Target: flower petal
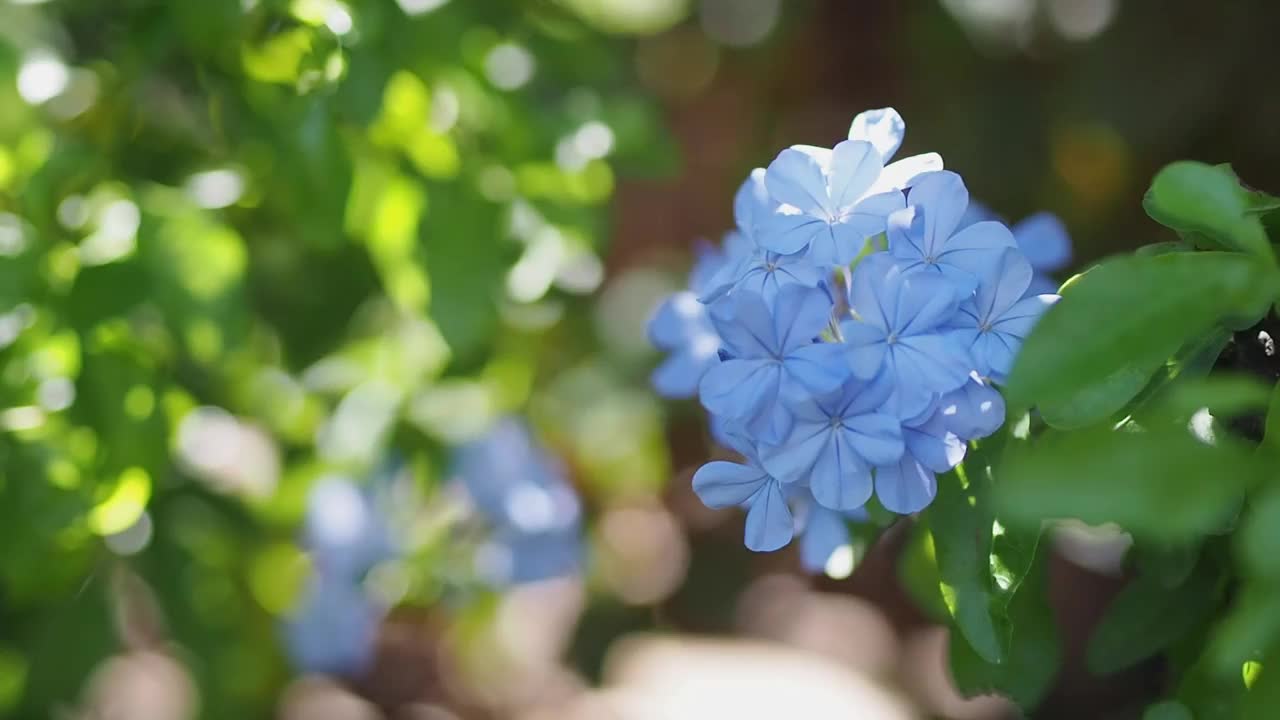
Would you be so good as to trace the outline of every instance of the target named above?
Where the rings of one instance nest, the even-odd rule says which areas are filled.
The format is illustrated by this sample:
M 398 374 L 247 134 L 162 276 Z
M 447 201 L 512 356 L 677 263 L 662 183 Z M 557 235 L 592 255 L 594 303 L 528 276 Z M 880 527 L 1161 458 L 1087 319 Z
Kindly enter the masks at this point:
M 867 191 L 877 180 L 883 167 L 882 158 L 871 143 L 857 140 L 846 140 L 836 145 L 832 150 L 827 180 L 828 194 L 831 200 L 831 209 L 836 210 L 851 207 L 866 195 Z
M 959 175 L 953 172 L 943 170 L 924 174 L 917 177 L 908 194 L 907 203 L 924 207 L 925 223 L 924 237 L 926 247 L 930 254 L 940 250 L 942 246 L 955 232 L 967 208 L 969 199 L 968 191 Z
M 810 393 L 824 394 L 838 390 L 851 374 L 848 358 L 848 347 L 842 344 L 828 343 L 815 343 L 797 349 L 789 353 L 784 360 L 783 366 L 788 378 L 801 386 Z
M 770 481 L 760 488 L 751 500 L 751 506 L 747 515 L 744 536 L 745 545 L 753 551 L 766 552 L 778 549 L 790 542 L 794 534 L 794 521 L 778 483 Z
M 921 177 L 927 173 L 941 171 L 944 165 L 942 157 L 936 153 L 926 153 L 901 159 L 886 165 L 879 178 L 869 192 L 874 193 L 892 190 L 899 191 L 909 188 Z
M 792 206 L 809 215 L 822 216 L 830 209 L 826 173 L 831 157 L 831 150 L 809 146 L 797 145 L 782 151 L 768 167 L 765 176 L 766 187 L 773 199 L 779 203 Z
M 900 420 L 886 413 L 871 413 L 844 419 L 845 434 L 854 450 L 863 458 L 873 465 L 885 465 L 897 461 L 904 452 L 904 437 Z
M 774 477 L 782 482 L 791 483 L 806 479 L 831 439 L 832 433 L 829 423 L 824 419 L 818 422 L 796 422 L 790 434 L 778 445 L 764 448 L 761 454 L 762 466 Z
M 711 508 L 723 508 L 739 506 L 746 502 L 767 482 L 773 481 L 768 474 L 760 468 L 726 461 L 712 461 L 702 466 L 695 472 L 692 483 L 694 491 L 705 505 Z
M 875 492 L 882 505 L 887 509 L 898 514 L 909 514 L 921 511 L 931 503 L 936 494 L 937 488 L 935 474 L 917 462 L 910 455 L 906 455 L 899 463 L 883 467 L 877 468 L 875 478 Z
M 823 571 L 833 553 L 841 547 L 850 543 L 850 536 L 843 516 L 838 512 L 819 506 L 815 503 L 810 507 L 800 543 L 800 553 L 802 566 L 809 572 L 817 573 Z
M 870 468 L 843 437 L 838 437 L 844 433 L 832 433 L 832 439 L 818 456 L 808 477 L 809 488 L 819 504 L 830 509 L 842 511 L 855 509 L 864 505 L 873 492 L 873 482 Z
M 868 142 L 873 145 L 881 157 L 886 160 L 892 157 L 900 147 L 905 134 L 905 122 L 899 113 L 892 107 L 864 111 L 857 115 L 852 122 L 848 134 L 848 139 Z
M 1041 212 L 1028 217 L 1018 223 L 1011 229 L 1018 245 L 1033 268 L 1044 273 L 1061 269 L 1070 262 L 1072 255 L 1071 240 L 1066 228 L 1059 218 L 1049 212 Z
M 701 380 L 699 386 L 699 394 L 702 404 L 708 411 L 732 420 L 748 420 L 758 415 L 765 404 L 776 398 L 780 381 L 781 365 L 773 360 L 755 360 L 731 359 L 711 366 Z

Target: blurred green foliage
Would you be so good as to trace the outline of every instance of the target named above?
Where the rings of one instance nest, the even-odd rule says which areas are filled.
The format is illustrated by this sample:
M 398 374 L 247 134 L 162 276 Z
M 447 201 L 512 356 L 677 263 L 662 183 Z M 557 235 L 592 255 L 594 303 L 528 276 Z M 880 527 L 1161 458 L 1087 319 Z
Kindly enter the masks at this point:
M 72 704 L 91 669 L 118 648 L 174 645 L 198 685 L 203 717 L 255 717 L 267 714 L 289 672 L 278 648 L 276 625 L 305 573 L 305 559 L 294 543 L 307 486 L 325 472 L 364 478 L 392 446 L 407 459 L 416 488 L 429 497 L 445 472 L 446 445 L 473 435 L 496 415 L 529 405 L 534 382 L 576 363 L 589 349 L 581 309 L 567 299 L 598 287 L 615 175 L 666 173 L 676 160 L 653 105 L 633 88 L 619 46 L 595 29 L 591 3 L 388 0 L 63 0 L 0 6 L 0 279 L 0 713 L 32 718 Z M 602 366 L 584 365 L 543 393 L 547 429 L 604 492 L 657 486 L 667 475 L 658 413 L 648 396 L 618 396 Z M 409 550 L 410 602 L 431 602 L 450 580 L 439 530 Z M 584 433 L 602 418 L 628 429 L 605 453 Z M 159 616 L 168 629 L 134 627 Z

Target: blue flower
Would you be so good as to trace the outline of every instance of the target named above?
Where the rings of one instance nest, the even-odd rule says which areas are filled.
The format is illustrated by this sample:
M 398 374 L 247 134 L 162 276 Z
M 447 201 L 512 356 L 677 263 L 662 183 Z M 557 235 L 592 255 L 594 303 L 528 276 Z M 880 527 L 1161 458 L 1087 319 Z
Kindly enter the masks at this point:
M 770 307 L 758 293 L 738 290 L 712 307 L 712 318 L 721 337 L 728 358 L 710 368 L 701 381 L 699 392 L 702 403 L 707 410 L 726 419 L 752 424 L 754 429 L 769 428 L 767 435 L 775 436 L 785 431 L 786 418 L 780 402 L 802 399 L 812 393 L 826 393 L 838 389 L 849 373 L 844 360 L 844 348 L 837 344 L 813 342 L 830 323 L 832 303 L 824 291 L 790 286 L 781 290 Z
M 1065 226 L 1057 216 L 1048 212 L 1040 212 L 1027 217 L 1011 227 L 1011 231 L 1019 248 L 1035 271 L 1027 295 L 1051 294 L 1057 292 L 1059 284 L 1052 274 L 1063 269 L 1070 263 L 1072 256 L 1071 240 Z M 961 222 L 961 228 L 982 221 L 1001 220 L 994 212 L 977 202 L 971 202 Z
M 946 426 L 943 411 L 939 408 L 930 408 L 922 416 L 903 423 L 902 432 L 906 449 L 899 461 L 878 467 L 875 476 L 875 492 L 882 505 L 890 511 L 901 514 L 909 514 L 921 511 L 931 503 L 937 492 L 936 473 L 949 471 L 964 459 L 967 444 Z
M 1016 354 L 1025 338 L 1044 311 L 1059 298 L 1055 295 L 1025 296 L 1032 279 L 1033 272 L 1030 265 L 1016 248 L 1003 251 L 995 263 L 988 268 L 973 297 L 961 305 L 954 321 L 957 337 L 969 350 L 977 373 L 1002 383 L 1012 367 Z
M 845 511 L 862 507 L 871 496 L 873 488 L 871 466 L 891 463 L 900 458 L 904 450 L 902 430 L 899 419 L 881 410 L 893 389 L 888 381 L 866 383 L 851 378 L 840 390 L 825 396 L 820 396 L 793 407 L 793 426 L 785 441 L 776 447 L 767 447 L 762 453 L 764 467 L 774 476 L 786 482 L 806 484 L 819 504 L 832 510 Z
M 681 291 L 670 296 L 660 305 L 649 321 L 648 329 L 650 340 L 656 347 L 670 352 L 669 356 L 651 374 L 651 383 L 658 393 L 667 398 L 686 398 L 695 396 L 701 378 L 709 368 L 717 362 L 721 341 L 710 319 L 707 308 L 693 291 Z
M 881 155 L 870 142 L 847 140 L 830 149 L 799 145 L 782 151 L 766 170 L 765 183 L 770 195 L 778 204 L 768 224 L 768 231 L 756 240 L 765 248 L 784 255 L 806 252 L 810 261 L 820 267 L 847 265 L 861 252 L 868 238 L 883 232 L 887 215 L 904 206 L 904 197 L 898 188 L 877 185 L 884 168 Z
M 770 198 L 765 187 L 765 170 L 757 168 L 735 195 L 734 212 L 738 229 L 725 237 L 725 262 L 698 292 L 704 302 L 713 302 L 729 292 L 740 288 L 755 292 L 771 303 L 781 288 L 791 285 L 817 287 L 827 276 L 802 251 L 784 255 L 765 248 L 759 242 L 768 230 L 763 226 L 778 204 Z
M 973 365 L 967 349 L 946 326 L 956 313 L 957 299 L 954 287 L 941 275 L 922 272 L 906 272 L 885 253 L 875 253 L 862 260 L 853 274 L 849 290 L 849 303 L 855 319 L 844 322 L 841 327 L 853 375 L 868 381 L 883 373 L 894 389 L 890 403 L 895 413 L 904 418 L 916 417 L 932 402 L 935 394 L 948 392 L 966 383 Z
M 1027 217 L 1012 227 L 1012 232 L 1019 248 L 1035 271 L 1028 291 L 1029 295 L 1057 293 L 1059 284 L 1050 275 L 1064 268 L 1070 263 L 1072 256 L 1071 240 L 1065 226 L 1057 216 L 1047 212 L 1041 212 Z
M 310 552 L 319 571 L 335 578 L 346 578 L 355 582 L 375 564 L 394 556 L 396 550 L 390 530 L 369 493 L 349 480 L 337 477 L 324 477 L 309 490 L 305 518 L 304 544 Z
M 993 221 L 979 222 L 958 230 L 968 205 L 968 192 L 959 176 L 949 171 L 927 173 L 918 179 L 907 195 L 909 206 L 891 215 L 887 223 L 889 251 L 905 270 L 920 270 L 934 272 L 945 277 L 955 285 L 961 297 L 969 295 L 1001 249 L 1017 247 L 1011 232 L 1001 224 Z
M 312 581 L 298 610 L 287 619 L 284 625 L 285 645 L 293 665 L 302 672 L 349 676 L 356 676 L 368 669 L 373 660 L 376 636 L 385 612 L 366 597 L 360 584 L 345 578 L 320 573 Z
M 959 388 L 942 396 L 938 404 L 938 410 L 947 429 L 965 441 L 984 438 L 996 432 L 1005 421 L 1006 407 L 1002 396 L 993 386 L 986 382 L 975 372 L 971 374 L 969 382 Z
M 501 419 L 485 436 L 457 448 L 454 459 L 454 469 L 457 480 L 478 512 L 492 528 L 492 535 L 482 547 L 476 562 L 485 578 L 497 584 L 527 582 L 569 573 L 578 569 L 581 552 L 581 505 L 560 464 L 544 449 L 537 444 L 527 426 L 515 417 Z
M 842 547 L 852 543 L 846 521 L 865 522 L 868 516 L 863 507 L 852 511 L 840 512 L 823 507 L 810 497 L 804 504 L 805 508 L 801 522 L 800 559 L 802 567 L 808 572 L 819 573 L 825 570 L 833 554 Z
M 702 466 L 693 476 L 693 489 L 706 506 L 717 509 L 744 506 L 748 508 L 744 537 L 745 544 L 749 549 L 762 552 L 775 550 L 789 543 L 795 534 L 794 520 L 785 496 L 782 484 L 763 469 L 753 448 L 746 444 L 736 448 L 744 457 L 745 462 L 713 461 Z
M 851 125 L 848 135 L 849 140 L 870 142 L 886 164 L 877 183 L 877 188 L 903 189 L 911 186 L 914 179 L 924 173 L 943 169 L 943 159 L 936 153 L 927 153 L 889 162 L 900 147 L 905 135 L 905 121 L 894 108 L 883 108 L 863 112 L 856 116 Z

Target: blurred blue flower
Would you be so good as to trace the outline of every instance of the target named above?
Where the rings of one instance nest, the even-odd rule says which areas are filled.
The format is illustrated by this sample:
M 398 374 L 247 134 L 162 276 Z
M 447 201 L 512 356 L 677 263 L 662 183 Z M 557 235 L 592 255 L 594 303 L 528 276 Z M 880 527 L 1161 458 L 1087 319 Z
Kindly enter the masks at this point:
M 1072 259 L 1071 240 L 1065 226 L 1057 216 L 1047 212 L 1040 212 L 1027 217 L 1013 226 L 1012 231 L 1018 246 L 1034 270 L 1034 274 L 1027 292 L 1029 295 L 1052 294 L 1058 291 L 1059 283 L 1053 279 L 1052 274 L 1066 267 Z
M 1029 263 L 1017 249 L 1006 249 L 986 271 L 973 297 L 961 305 L 954 321 L 956 335 L 969 351 L 977 373 L 1002 383 L 1012 367 L 1016 354 L 1025 338 L 1044 311 L 1059 298 L 1055 295 L 1026 296 L 1033 272 Z
M 853 374 L 868 381 L 882 374 L 894 387 L 889 406 L 902 418 L 916 418 L 933 401 L 934 395 L 958 388 L 968 380 L 972 362 L 967 349 L 947 326 L 956 313 L 957 299 L 954 287 L 941 275 L 922 272 L 905 272 L 887 253 L 876 253 L 862 260 L 853 274 L 849 292 L 849 302 L 855 318 L 844 322 L 841 327 Z
M 824 291 L 790 285 L 778 293 L 771 308 L 758 293 L 741 289 L 712 307 L 712 319 L 722 339 L 727 358 L 707 371 L 702 380 L 699 392 L 702 403 L 709 411 L 726 419 L 744 422 L 764 429 L 771 438 L 785 431 L 786 416 L 781 401 L 802 398 L 811 393 L 826 393 L 838 389 L 849 374 L 840 345 L 814 342 L 831 321 L 832 302 Z
M 482 548 L 477 563 L 486 579 L 497 584 L 523 583 L 573 573 L 581 566 L 581 505 L 560 464 L 544 449 L 537 444 L 525 423 L 513 416 L 500 419 L 484 436 L 457 448 L 454 458 L 454 471 L 456 479 L 491 528 L 491 535 Z
M 321 572 L 315 576 L 304 595 L 303 604 L 284 624 L 285 645 L 294 667 L 305 673 L 321 673 L 340 676 L 357 676 L 368 670 L 374 656 L 375 642 L 385 611 L 367 597 L 361 585 L 347 578 Z
M 377 508 L 371 492 L 342 477 L 330 476 L 319 480 L 309 491 L 305 516 L 304 541 L 319 572 L 330 577 L 357 580 L 374 565 L 395 555 L 396 550 L 391 532 L 382 513 Z
M 651 384 L 660 395 L 670 398 L 686 398 L 695 396 L 701 378 L 710 367 L 717 362 L 721 341 L 710 319 L 707 308 L 693 291 L 681 291 L 670 296 L 659 306 L 649 322 L 648 329 L 650 340 L 655 347 L 669 352 L 668 356 L 651 374 Z
M 852 544 L 847 522 L 865 522 L 868 516 L 864 508 L 843 512 L 827 509 L 811 499 L 804 503 L 803 518 L 800 531 L 800 559 L 802 567 L 808 572 L 819 573 L 825 570 L 832 557 L 841 547 Z
M 793 423 L 791 431 L 782 444 L 764 449 L 762 455 L 765 468 L 775 477 L 789 483 L 806 484 L 819 504 L 832 510 L 847 511 L 861 507 L 873 495 L 872 466 L 895 462 L 904 452 L 902 428 L 898 418 L 881 410 L 893 389 L 885 378 L 871 384 L 850 378 L 841 389 L 827 395 L 818 396 L 792 407 Z
M 959 176 L 948 170 L 922 175 L 908 193 L 908 207 L 894 213 L 887 221 L 888 250 L 905 270 L 923 270 L 940 274 L 953 283 L 962 299 L 974 290 L 980 277 L 993 262 L 1001 249 L 1016 247 L 1013 236 L 1005 226 L 995 221 L 979 222 L 958 230 L 968 204 L 968 192 Z
M 1034 270 L 1033 280 L 1026 294 L 1033 295 L 1057 293 L 1060 284 L 1052 274 L 1065 268 L 1072 260 L 1072 249 L 1070 237 L 1065 226 L 1057 216 L 1048 212 L 1039 212 L 1027 217 L 1011 227 L 1011 231 L 1018 246 Z M 1001 220 L 994 212 L 979 203 L 971 202 L 961 223 L 962 228 L 980 221 Z

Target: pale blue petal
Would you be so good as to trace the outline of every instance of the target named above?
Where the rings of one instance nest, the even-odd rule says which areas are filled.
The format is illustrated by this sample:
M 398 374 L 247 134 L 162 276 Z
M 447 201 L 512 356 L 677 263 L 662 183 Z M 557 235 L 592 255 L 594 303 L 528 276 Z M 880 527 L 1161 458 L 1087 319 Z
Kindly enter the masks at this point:
M 782 151 L 768 167 L 765 176 L 765 183 L 771 197 L 779 203 L 789 205 L 807 214 L 818 216 L 825 215 L 830 208 L 827 185 L 826 170 L 830 163 L 831 151 L 810 146 L 794 146 Z
M 762 404 L 757 416 L 746 423 L 747 430 L 759 443 L 778 444 L 789 435 L 793 426 L 793 415 L 781 401 L 781 381 L 779 391 L 767 396 Z
M 799 347 L 809 344 L 827 328 L 831 318 L 832 303 L 828 295 L 821 290 L 793 285 L 780 289 L 773 305 L 772 334 L 777 340 L 773 347 L 781 354 L 786 354 Z
M 897 284 L 901 271 L 888 252 L 876 252 L 862 259 L 854 270 L 850 284 L 849 297 L 851 309 L 864 321 L 887 331 L 890 327 L 890 321 L 896 315 L 897 299 Z
M 993 329 L 999 332 L 1021 338 L 1028 336 L 1038 319 L 1054 304 L 1061 298 L 1057 295 L 1039 295 L 1025 298 L 1016 303 L 993 322 Z
M 741 185 L 734 198 L 734 216 L 737 227 L 749 235 L 754 235 L 759 229 L 761 224 L 773 211 L 775 203 L 770 196 L 765 183 L 766 170 L 762 168 L 755 168 L 747 180 Z
M 784 255 L 770 254 L 768 260 L 774 264 L 776 268 L 775 272 L 779 285 L 797 284 L 809 287 L 817 287 L 827 278 L 828 273 L 814 264 L 802 252 L 791 255 Z
M 722 341 L 722 346 L 730 355 L 740 358 L 762 358 L 775 356 L 780 346 L 769 307 L 759 294 L 740 290 L 710 306 L 709 316 L 715 329 Z
M 651 376 L 652 385 L 661 396 L 668 398 L 690 398 L 697 394 L 701 378 L 712 365 L 719 361 L 715 356 L 705 356 L 685 351 L 678 351 L 673 353 L 655 369 Z
M 856 346 L 851 348 L 848 354 L 849 365 L 855 377 L 861 380 L 872 380 L 880 373 L 886 362 L 888 350 L 888 344 L 882 341 L 877 343 Z
M 791 541 L 794 533 L 794 521 L 778 482 L 768 482 L 751 498 L 751 507 L 747 514 L 744 536 L 745 546 L 754 551 L 763 552 L 777 550 Z
M 702 466 L 695 473 L 692 481 L 693 489 L 703 504 L 711 508 L 723 508 L 739 506 L 745 503 L 766 483 L 771 481 L 769 475 L 759 468 L 725 461 L 712 461 Z
M 711 412 L 729 419 L 750 419 L 756 416 L 764 405 L 776 398 L 780 381 L 781 367 L 776 361 L 732 359 L 717 364 L 708 369 L 699 384 L 699 396 L 704 407 Z
M 968 445 L 947 428 L 941 412 L 935 412 L 928 420 L 914 427 L 904 427 L 903 433 L 908 455 L 912 456 L 921 464 L 933 472 L 945 472 L 952 469 L 964 459 Z
M 839 513 L 814 504 L 810 507 L 800 542 L 801 565 L 809 572 L 818 573 L 824 570 L 830 557 L 836 550 L 850 542 L 850 538 L 844 517 Z
M 781 206 L 761 224 L 762 230 L 758 235 L 758 241 L 762 247 L 770 251 L 785 255 L 789 255 L 807 251 L 815 243 L 830 239 L 830 222 L 814 215 L 800 211 L 792 206 Z
M 895 417 L 886 413 L 873 413 L 844 418 L 845 433 L 853 449 L 863 458 L 874 465 L 885 465 L 896 461 L 904 451 L 903 429 L 899 420 Z
M 1043 272 L 1049 272 L 1061 269 L 1069 263 L 1072 255 L 1071 240 L 1065 227 L 1059 218 L 1049 212 L 1041 212 L 1028 217 L 1018 223 L 1012 228 L 1012 232 L 1020 248 L 1034 269 Z
M 911 456 L 907 455 L 898 463 L 888 466 L 877 468 L 875 480 L 876 495 L 886 509 L 899 514 L 910 514 L 921 511 L 930 504 L 936 495 L 937 488 L 935 474 L 916 462 Z
M 1012 235 L 1006 227 L 996 222 L 980 222 L 962 230 L 947 242 L 942 253 L 938 257 L 939 262 L 965 271 L 979 278 L 986 277 L 998 261 L 1000 252 L 1007 248 L 1016 248 Z
M 1009 248 L 1002 251 L 988 274 L 982 277 L 974 299 L 980 318 L 991 320 L 998 318 L 1004 314 L 1023 297 L 1031 281 L 1033 271 L 1030 265 L 1017 249 Z
M 1026 292 L 1026 297 L 1045 294 L 1055 294 L 1059 292 L 1060 284 L 1056 279 L 1048 275 L 1037 272 L 1033 276 L 1032 281 Z
M 817 458 L 808 477 L 808 485 L 815 499 L 822 506 L 838 511 L 852 510 L 864 505 L 873 492 L 873 483 L 870 469 L 847 442 L 833 434 L 832 441 L 827 444 Z
M 887 219 L 886 230 L 889 252 L 898 260 L 919 260 L 925 257 L 926 251 L 924 245 L 924 223 L 923 214 L 917 206 L 909 206 L 893 212 Z
M 855 117 L 851 124 L 848 135 L 848 140 L 864 141 L 873 145 L 881 157 L 886 161 L 894 155 L 902 143 L 905 133 L 905 122 L 899 113 L 893 108 L 881 108 L 862 112 Z
M 944 393 L 959 387 L 967 382 L 973 363 L 969 353 L 949 336 L 939 335 L 914 335 L 899 340 L 890 350 L 895 368 L 930 393 Z
M 784 369 L 790 379 L 804 388 L 810 393 L 825 394 L 839 389 L 851 373 L 848 357 L 848 347 L 842 344 L 826 343 L 816 343 L 798 348 L 788 354 L 784 360 Z
M 819 423 L 795 423 L 790 434 L 779 444 L 762 449 L 761 458 L 764 468 L 773 476 L 783 482 L 791 483 L 805 480 L 810 474 L 813 467 L 831 439 L 832 433 L 829 423 L 825 419 Z
M 925 218 L 925 247 L 931 251 L 938 249 L 954 234 L 968 205 L 968 191 L 959 175 L 944 170 L 924 174 L 917 177 L 908 194 L 907 204 L 923 206 Z
M 893 382 L 885 376 L 880 376 L 868 382 L 851 381 L 846 384 L 844 395 L 839 400 L 839 412 L 833 413 L 845 417 L 877 412 L 884 404 L 892 392 Z
M 855 205 L 878 178 L 883 167 L 883 162 L 880 155 L 871 143 L 855 140 L 846 140 L 836 145 L 832 150 L 828 172 L 828 194 L 831 200 L 831 209 L 840 210 Z
M 936 153 L 926 153 L 901 159 L 886 165 L 878 180 L 869 191 L 873 193 L 893 190 L 899 192 L 910 187 L 928 173 L 943 170 L 943 158 Z
M 912 273 L 902 277 L 898 295 L 897 312 L 893 319 L 894 327 L 901 336 L 916 335 L 927 332 L 941 325 L 955 314 L 957 302 L 953 285 L 937 275 L 929 273 Z
M 969 383 L 943 397 L 939 412 L 946 427 L 963 440 L 972 440 L 986 437 L 993 433 L 1004 423 L 1006 408 L 1003 398 L 995 388 L 977 378 L 971 378 Z

